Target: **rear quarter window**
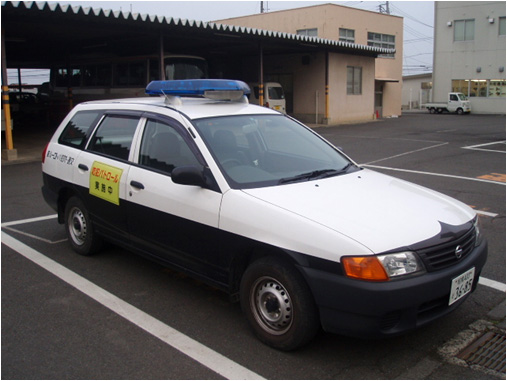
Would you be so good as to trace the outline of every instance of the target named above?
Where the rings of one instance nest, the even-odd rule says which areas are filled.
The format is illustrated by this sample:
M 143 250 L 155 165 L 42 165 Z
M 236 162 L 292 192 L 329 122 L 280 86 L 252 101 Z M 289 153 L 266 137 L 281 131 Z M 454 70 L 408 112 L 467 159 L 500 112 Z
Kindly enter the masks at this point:
M 61 144 L 77 148 L 83 149 L 89 136 L 92 132 L 94 127 L 97 123 L 103 112 L 100 110 L 96 110 L 92 111 L 83 111 L 77 112 L 67 124 L 58 141 Z

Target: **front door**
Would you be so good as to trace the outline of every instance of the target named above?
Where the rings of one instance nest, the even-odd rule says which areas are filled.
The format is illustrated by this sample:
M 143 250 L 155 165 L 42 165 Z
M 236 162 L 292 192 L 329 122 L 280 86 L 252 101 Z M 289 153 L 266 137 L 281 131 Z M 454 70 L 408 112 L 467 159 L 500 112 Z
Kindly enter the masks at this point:
M 128 216 L 127 220 L 133 244 L 139 249 L 208 278 L 216 279 L 221 277 L 218 258 L 218 231 L 219 211 L 222 197 L 221 193 L 200 187 L 176 184 L 171 180 L 171 173 L 174 168 L 181 166 L 194 166 L 202 168 L 205 164 L 193 146 L 192 138 L 179 122 L 165 117 L 162 119 L 155 117 L 147 117 L 143 133 L 137 160 L 138 164 L 131 167 L 128 174 L 127 183 Z

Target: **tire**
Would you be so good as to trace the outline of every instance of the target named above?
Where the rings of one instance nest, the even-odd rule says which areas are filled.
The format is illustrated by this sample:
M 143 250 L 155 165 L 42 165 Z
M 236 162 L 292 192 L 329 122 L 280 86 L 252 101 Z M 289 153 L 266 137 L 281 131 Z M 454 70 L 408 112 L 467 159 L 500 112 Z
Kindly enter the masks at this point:
M 435 108 L 429 108 L 429 110 L 430 114 L 434 114 L 436 112 Z
M 65 213 L 65 226 L 68 239 L 74 251 L 81 255 L 88 256 L 94 254 L 99 251 L 102 245 L 102 239 L 95 232 L 87 210 L 82 200 L 77 197 L 72 197 L 66 202 Z
M 463 109 L 462 108 L 458 108 L 456 112 L 457 112 L 458 115 L 463 115 L 464 113 Z
M 317 310 L 310 290 L 303 277 L 294 266 L 274 257 L 263 257 L 249 266 L 242 277 L 240 291 L 240 298 L 242 309 L 255 335 L 264 343 L 274 348 L 286 351 L 294 350 L 303 346 L 314 338 L 320 327 Z
M 443 113 L 443 109 L 442 108 L 438 108 L 437 111 L 438 115 L 439 114 Z

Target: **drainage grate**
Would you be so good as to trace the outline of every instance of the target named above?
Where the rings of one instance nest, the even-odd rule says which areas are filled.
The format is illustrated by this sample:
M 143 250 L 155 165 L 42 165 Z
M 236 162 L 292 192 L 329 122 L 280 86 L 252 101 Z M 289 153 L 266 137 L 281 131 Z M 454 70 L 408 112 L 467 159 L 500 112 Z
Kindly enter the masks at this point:
M 506 373 L 506 338 L 505 334 L 500 334 L 493 332 L 487 332 L 473 343 L 463 350 L 458 356 L 460 359 L 464 360 L 471 365 L 478 365 L 496 372 Z

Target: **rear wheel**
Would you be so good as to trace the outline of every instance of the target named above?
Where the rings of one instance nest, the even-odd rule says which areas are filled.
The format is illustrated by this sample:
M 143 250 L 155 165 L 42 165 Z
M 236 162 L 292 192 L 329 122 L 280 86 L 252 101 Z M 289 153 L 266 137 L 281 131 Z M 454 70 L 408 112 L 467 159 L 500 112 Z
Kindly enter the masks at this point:
M 102 238 L 96 234 L 88 213 L 81 199 L 72 196 L 67 202 L 65 209 L 65 225 L 68 239 L 74 251 L 81 255 L 91 255 L 97 252 L 102 246 Z
M 248 267 L 242 279 L 240 292 L 241 304 L 244 313 L 256 336 L 263 342 L 275 348 L 283 350 L 294 350 L 306 344 L 313 339 L 319 328 L 318 314 L 310 291 L 304 279 L 294 266 L 290 264 L 273 257 L 265 257 L 258 260 Z

